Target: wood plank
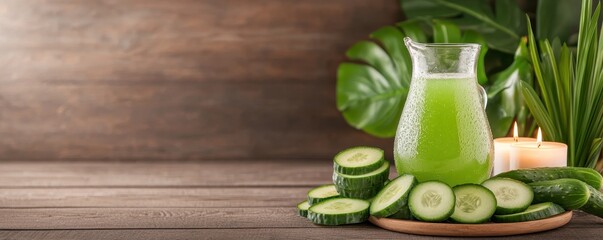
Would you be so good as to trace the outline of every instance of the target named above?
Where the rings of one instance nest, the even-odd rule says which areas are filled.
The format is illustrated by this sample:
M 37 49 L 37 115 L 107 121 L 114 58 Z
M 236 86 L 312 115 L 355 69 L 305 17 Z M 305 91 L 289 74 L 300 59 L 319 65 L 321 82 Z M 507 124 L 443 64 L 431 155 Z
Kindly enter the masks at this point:
M 242 188 L 236 187 L 218 188 L 16 188 L 0 189 L 0 208 L 47 208 L 51 207 L 66 208 L 80 207 L 89 208 L 126 208 L 141 207 L 148 208 L 183 207 L 210 208 L 239 207 L 243 208 L 252 207 L 291 207 L 306 199 L 308 187 L 248 187 Z
M 200 1 L 188 0 L 163 1 L 159 0 L 125 0 L 55 1 L 50 4 L 43 0 L 24 1 L 8 0 L 0 2 L 0 30 L 6 33 L 0 43 L 2 70 L 4 82 L 26 81 L 30 82 L 109 82 L 118 83 L 156 80 L 165 81 L 243 81 L 287 80 L 323 82 L 334 75 L 333 69 L 349 45 L 381 26 L 394 23 L 402 18 L 398 2 L 387 0 L 379 0 L 368 2 L 364 0 L 333 0 L 329 1 L 313 0 L 298 1 L 290 0 L 261 0 L 252 2 L 245 0 Z
M 190 86 L 174 83 L 155 85 L 94 85 L 68 84 L 64 85 L 30 84 L 20 82 L 0 87 L 0 107 L 12 113 L 0 115 L 0 130 L 3 134 L 0 144 L 0 160 L 49 160 L 54 159 L 79 161 L 88 160 L 137 160 L 141 161 L 160 160 L 238 159 L 253 158 L 276 159 L 313 159 L 330 158 L 343 148 L 355 145 L 374 145 L 392 149 L 392 139 L 376 139 L 349 127 L 335 108 L 334 86 L 329 82 L 312 84 L 268 82 L 264 83 L 201 83 Z
M 456 238 L 421 236 L 405 234 L 387 231 L 373 226 L 365 225 L 353 225 L 355 226 L 299 228 L 283 228 L 241 229 L 135 229 L 125 230 L 121 229 L 99 230 L 34 230 L 0 231 L 0 239 L 37 239 L 52 240 L 75 239 L 91 239 L 132 240 L 171 239 L 175 240 L 182 239 L 294 239 L 377 239 L 409 239 L 413 240 L 442 239 L 460 239 Z M 603 230 L 594 228 L 586 229 L 580 229 L 563 227 L 559 229 L 538 233 L 504 237 L 504 239 L 520 239 L 527 240 L 532 239 L 536 240 L 547 239 L 600 239 Z M 470 238 L 474 239 L 494 239 L 492 238 Z
M 0 43 L 0 83 L 0 106 L 7 114 L 0 114 L 0 160 L 126 160 L 137 161 L 162 160 L 284 158 L 328 158 L 344 147 L 352 145 L 374 145 L 391 147 L 391 141 L 373 138 L 348 126 L 335 108 L 335 82 L 337 65 L 344 59 L 344 51 L 356 41 L 366 38 L 371 31 L 399 20 L 401 12 L 397 0 L 304 0 L 232 0 L 210 1 L 182 0 L 98 0 L 82 1 L 9 0 L 0 2 L 0 31 L 4 33 Z
M 207 161 L 195 163 L 178 162 L 174 163 L 97 163 L 46 163 L 42 162 L 10 163 L 0 163 L 0 186 L 6 187 L 118 187 L 170 186 L 177 187 L 195 186 L 199 187 L 224 186 L 297 186 L 322 184 L 330 182 L 332 168 L 330 160 L 319 161 L 275 161 L 258 160 L 249 162 L 239 161 Z
M 264 228 L 295 227 L 312 227 L 312 223 L 303 218 L 298 216 L 295 207 L 279 208 L 157 208 L 46 208 L 24 209 L 0 209 L 0 229 L 120 229 L 143 228 L 164 228 L 168 229 L 191 228 Z
M 214 229 L 219 228 L 233 229 L 266 228 L 272 229 L 279 228 L 322 228 L 311 223 L 307 219 L 297 216 L 295 207 L 264 207 L 262 208 L 134 208 L 64 208 L 0 209 L 0 229 L 122 229 L 145 228 L 180 229 L 190 228 L 201 229 Z M 584 230 L 591 229 L 596 229 L 599 233 L 603 233 L 603 219 L 588 215 L 577 215 L 565 228 L 575 228 Z
M 50 240 L 79 239 L 114 240 L 141 240 L 168 239 L 172 240 L 191 239 L 305 239 L 368 239 L 409 239 L 411 240 L 436 239 L 431 237 L 407 235 L 374 228 L 367 226 L 355 226 L 353 227 L 310 228 L 253 229 L 180 229 L 176 230 L 172 229 L 142 229 L 124 230 L 120 229 L 102 230 L 68 230 L 4 231 L 0 231 L 0 239 L 27 239 Z
M 575 210 L 571 221 L 570 222 L 567 226 L 573 228 L 600 228 L 603 232 L 603 218 L 600 218 L 586 213 L 578 210 Z
M 266 160 L 230 161 L 177 162 L 173 163 L 159 162 L 116 163 L 84 162 L 65 163 L 33 162 L 10 162 L 0 163 L 0 186 L 5 188 L 14 187 L 216 187 L 225 186 L 232 187 L 255 186 L 300 186 L 311 187 L 332 182 L 332 160 L 328 159 L 320 160 L 308 160 L 300 159 L 293 161 L 270 161 Z M 392 167 L 390 176 L 395 176 L 395 171 Z

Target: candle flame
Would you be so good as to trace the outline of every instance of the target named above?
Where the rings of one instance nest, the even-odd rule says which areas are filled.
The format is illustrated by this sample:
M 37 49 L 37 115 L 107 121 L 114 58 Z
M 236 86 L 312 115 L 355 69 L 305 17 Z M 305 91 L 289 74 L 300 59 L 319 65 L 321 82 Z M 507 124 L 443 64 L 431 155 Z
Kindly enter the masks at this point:
M 515 120 L 514 124 L 513 133 L 513 138 L 515 142 L 518 142 L 518 130 L 517 123 Z
M 539 126 L 537 135 L 537 139 L 538 149 L 541 146 L 542 142 L 542 134 L 541 129 Z

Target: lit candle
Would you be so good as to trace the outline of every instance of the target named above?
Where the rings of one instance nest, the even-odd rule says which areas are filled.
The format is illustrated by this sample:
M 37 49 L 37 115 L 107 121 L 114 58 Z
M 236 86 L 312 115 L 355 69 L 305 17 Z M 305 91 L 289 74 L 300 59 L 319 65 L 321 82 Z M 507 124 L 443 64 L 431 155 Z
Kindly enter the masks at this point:
M 538 130 L 537 141 L 534 143 L 518 143 L 512 144 L 510 151 L 510 156 L 511 170 L 519 169 L 543 167 L 563 167 L 567 166 L 567 145 L 562 143 L 554 142 L 542 142 L 542 134 L 540 128 Z
M 508 171 L 510 170 L 509 153 L 512 144 L 522 142 L 536 142 L 536 139 L 532 138 L 524 137 L 518 137 L 518 130 L 517 123 L 515 121 L 513 131 L 513 137 L 507 137 L 494 139 L 494 152 L 493 171 L 493 175 Z

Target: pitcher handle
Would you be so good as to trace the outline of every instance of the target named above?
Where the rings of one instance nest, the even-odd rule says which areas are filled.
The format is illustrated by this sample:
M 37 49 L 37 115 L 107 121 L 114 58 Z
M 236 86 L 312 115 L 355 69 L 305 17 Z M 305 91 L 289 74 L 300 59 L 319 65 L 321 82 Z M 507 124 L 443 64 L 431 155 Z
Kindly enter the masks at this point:
M 478 89 L 481 91 L 479 91 L 482 96 L 483 100 L 483 105 L 484 109 L 486 109 L 488 100 L 488 96 L 486 91 L 482 86 L 478 84 Z

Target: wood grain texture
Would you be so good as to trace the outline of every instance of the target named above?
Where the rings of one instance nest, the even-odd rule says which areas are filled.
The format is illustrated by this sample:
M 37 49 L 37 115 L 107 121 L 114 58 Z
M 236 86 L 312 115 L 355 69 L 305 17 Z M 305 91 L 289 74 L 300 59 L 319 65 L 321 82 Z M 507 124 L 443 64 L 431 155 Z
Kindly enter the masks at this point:
M 249 239 L 262 238 L 285 239 L 340 239 L 366 239 L 366 237 L 386 239 L 433 239 L 424 237 L 386 231 L 368 223 L 337 227 L 325 227 L 312 224 L 306 219 L 296 215 L 295 204 L 302 199 L 309 188 L 308 183 L 313 183 L 324 177 L 330 178 L 331 161 L 297 161 L 293 162 L 277 161 L 210 161 L 206 162 L 166 163 L 0 163 L 0 239 Z M 590 239 L 603 235 L 603 219 L 580 212 L 575 212 L 572 221 L 561 229 L 517 237 L 509 239 Z M 189 186 L 204 178 L 194 177 L 195 173 L 206 174 L 209 186 Z M 285 169 L 293 169 L 299 173 L 307 174 L 314 172 L 320 173 L 312 177 L 297 176 Z M 273 169 L 271 176 L 260 169 Z M 282 178 L 280 183 L 275 177 Z
M 55 159 L 84 160 L 92 158 L 99 160 L 159 160 L 163 159 L 194 160 L 210 157 L 230 159 L 248 158 L 270 154 L 270 158 L 285 159 L 292 158 L 329 158 L 339 150 L 354 144 L 375 144 L 369 136 L 361 136 L 344 124 L 331 124 L 342 123 L 339 113 L 327 105 L 332 102 L 333 89 L 314 84 L 277 82 L 264 85 L 249 83 L 198 83 L 193 87 L 168 85 L 159 87 L 151 85 L 121 86 L 80 86 L 76 84 L 53 86 L 10 85 L 0 88 L 0 95 L 4 97 L 2 103 L 12 112 L 0 118 L 0 131 L 20 133 L 0 138 L 0 146 L 4 146 L 3 158 L 27 154 L 29 160 L 44 160 Z M 30 118 L 33 109 L 37 117 Z
M 311 227 L 312 223 L 297 215 L 296 207 L 231 208 L 172 208 L 166 207 L 161 209 L 155 208 L 39 208 L 17 209 L 0 209 L 0 229 L 121 229 L 144 228 L 163 228 L 167 229 L 192 228 L 202 229 L 223 228 L 270 228 L 293 227 Z
M 367 239 L 367 235 L 372 239 L 405 239 L 414 240 L 443 239 L 431 237 L 407 235 L 374 228 L 373 226 L 351 226 L 331 228 L 290 228 L 268 229 L 141 229 L 125 230 L 121 229 L 101 230 L 77 230 L 25 231 L 21 230 L 11 231 L 0 231 L 0 239 L 28 239 L 51 240 L 80 239 L 113 240 L 152 240 L 159 239 L 163 240 L 167 239 L 174 240 L 201 239 L 301 239 L 332 239 Z M 528 239 L 537 239 L 535 238 L 525 238 Z
M 311 186 L 331 182 L 332 166 L 332 160 L 322 161 L 301 160 L 295 161 L 268 161 L 264 160 L 244 161 L 215 161 L 167 163 L 163 162 L 147 163 L 143 162 L 131 163 L 101 163 L 97 162 L 77 163 L 47 163 L 38 162 L 20 163 L 16 162 L 8 163 L 0 163 L 0 187 L 165 187 L 169 186 L 178 187 L 256 186 Z
M 301 239 L 338 239 L 367 239 L 367 235 L 372 239 L 396 239 L 419 240 L 462 239 L 460 238 L 434 237 L 403 234 L 379 229 L 372 226 L 356 225 L 355 226 L 335 227 L 291 228 L 263 229 L 141 229 L 125 230 L 121 229 L 101 230 L 76 230 L 26 231 L 21 230 L 13 231 L 0 231 L 0 239 L 30 239 L 53 240 L 77 239 L 120 240 L 141 240 L 164 239 L 178 240 L 193 239 Z M 580 239 L 600 239 L 601 232 L 595 229 L 588 231 L 580 229 L 563 228 L 541 233 L 495 238 L 471 238 L 469 239 L 482 240 L 498 239 L 523 240 L 562 239 L 576 239 L 579 235 Z
M 0 189 L 0 208 L 76 208 L 133 208 L 137 207 L 150 208 L 180 207 L 197 208 L 222 208 L 237 207 L 241 208 L 258 207 L 290 207 L 296 205 L 307 198 L 308 187 L 247 187 L 183 188 L 169 188 L 34 188 Z
M 2 87 L 0 91 L 0 160 L 135 160 L 140 161 L 159 160 L 319 158 L 330 157 L 344 147 L 361 144 L 392 148 L 389 140 L 375 139 L 348 126 L 335 108 L 335 79 L 337 64 L 344 59 L 344 50 L 380 26 L 394 23 L 401 19 L 398 1 L 388 0 L 303 0 L 231 0 L 213 1 L 177 0 L 173 1 L 153 0 L 30 1 L 8 0 L 0 2 L 0 31 L 4 32 L 0 44 L 0 71 Z
M 278 228 L 300 228 L 321 227 L 314 225 L 306 219 L 298 216 L 295 207 L 227 208 L 174 208 L 166 207 L 161 209 L 155 208 L 38 208 L 12 209 L 0 208 L 0 229 L 123 229 L 146 228 L 179 229 L 193 228 L 198 229 L 219 229 Z M 582 218 L 587 224 L 570 223 L 563 228 L 571 228 L 575 226 L 579 228 L 593 228 L 603 233 L 603 219 L 588 215 L 579 215 L 574 218 Z
M 0 163 L 0 188 L 31 187 L 224 187 L 241 187 L 245 186 L 258 187 L 285 186 L 308 187 L 331 183 L 332 171 L 332 159 L 319 160 L 295 159 L 291 160 L 216 161 L 186 162 L 168 163 L 164 162 L 110 163 L 91 162 L 69 163 L 31 162 L 22 163 L 18 162 Z M 394 168 L 390 168 L 390 178 L 396 175 Z

